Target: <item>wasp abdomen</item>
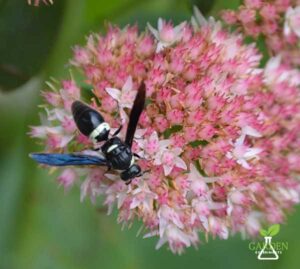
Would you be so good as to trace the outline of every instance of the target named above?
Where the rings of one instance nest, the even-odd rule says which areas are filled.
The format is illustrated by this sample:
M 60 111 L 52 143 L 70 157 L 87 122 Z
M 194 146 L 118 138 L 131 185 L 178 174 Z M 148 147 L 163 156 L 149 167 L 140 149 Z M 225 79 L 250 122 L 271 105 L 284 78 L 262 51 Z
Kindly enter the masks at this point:
M 74 120 L 80 132 L 86 136 L 90 136 L 93 140 L 100 141 L 106 140 L 108 136 L 110 127 L 107 123 L 105 123 L 104 119 L 100 113 L 90 107 L 79 101 L 75 101 L 72 105 L 72 112 Z

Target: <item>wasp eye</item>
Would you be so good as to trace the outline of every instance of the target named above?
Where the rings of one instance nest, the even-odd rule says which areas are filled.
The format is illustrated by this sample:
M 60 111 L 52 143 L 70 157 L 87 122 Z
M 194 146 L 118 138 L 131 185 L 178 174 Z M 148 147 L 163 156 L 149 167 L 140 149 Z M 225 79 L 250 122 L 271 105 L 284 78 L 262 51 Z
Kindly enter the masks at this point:
M 100 113 L 83 103 L 79 101 L 75 101 L 72 105 L 72 112 L 74 120 L 80 132 L 86 136 L 90 136 L 93 131 L 102 123 L 104 122 L 104 119 Z
M 120 174 L 120 176 L 123 181 L 128 181 L 126 180 L 132 179 L 136 177 L 138 177 L 142 175 L 141 173 L 141 169 L 138 165 L 134 164 L 130 167 L 130 168 L 124 171 Z

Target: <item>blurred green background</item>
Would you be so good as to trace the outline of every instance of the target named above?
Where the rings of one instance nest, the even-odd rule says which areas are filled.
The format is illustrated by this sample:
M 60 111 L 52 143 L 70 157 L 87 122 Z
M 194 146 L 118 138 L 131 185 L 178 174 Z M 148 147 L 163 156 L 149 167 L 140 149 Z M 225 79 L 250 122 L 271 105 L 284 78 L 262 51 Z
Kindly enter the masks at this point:
M 159 16 L 178 22 L 191 18 L 192 5 L 197 5 L 206 14 L 216 15 L 223 8 L 238 8 L 239 0 L 122 0 L 54 0 L 55 4 L 49 7 L 42 5 L 38 8 L 26 5 L 26 0 L 0 0 L 0 150 L 0 269 L 4 269 L 85 268 L 170 268 L 174 269 L 193 268 L 300 268 L 299 242 L 300 212 L 298 207 L 288 219 L 288 223 L 281 226 L 281 231 L 275 240 L 288 241 L 289 249 L 281 255 L 279 261 L 258 261 L 254 253 L 248 249 L 249 240 L 242 240 L 240 234 L 225 241 L 210 239 L 208 243 L 201 244 L 198 250 L 190 248 L 181 256 L 173 255 L 165 246 L 158 251 L 154 250 L 157 239 L 144 239 L 135 236 L 141 224 L 137 223 L 129 230 L 122 230 L 116 221 L 116 214 L 109 216 L 101 212 L 87 200 L 80 204 L 78 187 L 74 187 L 69 193 L 65 194 L 62 188 L 58 188 L 54 176 L 39 168 L 28 157 L 29 152 L 41 150 L 34 140 L 28 138 L 29 125 L 39 125 L 37 104 L 41 103 L 40 92 L 45 86 L 44 81 L 53 76 L 58 79 L 65 78 L 68 74 L 67 62 L 71 55 L 71 47 L 77 44 L 84 44 L 85 35 L 92 31 L 103 31 L 104 21 L 111 21 L 120 25 L 137 22 L 142 30 L 148 20 L 154 26 Z

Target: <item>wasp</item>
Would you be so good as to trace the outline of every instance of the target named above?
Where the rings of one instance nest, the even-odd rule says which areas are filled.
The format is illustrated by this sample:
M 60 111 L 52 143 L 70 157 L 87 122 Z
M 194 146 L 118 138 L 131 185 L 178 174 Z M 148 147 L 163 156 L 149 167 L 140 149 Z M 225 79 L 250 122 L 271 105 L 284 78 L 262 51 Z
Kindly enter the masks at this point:
M 131 180 L 136 177 L 140 177 L 143 173 L 139 165 L 135 164 L 135 157 L 140 158 L 137 154 L 133 153 L 131 149 L 136 128 L 141 114 L 145 105 L 145 86 L 143 82 L 137 93 L 130 113 L 128 125 L 124 142 L 116 135 L 121 131 L 122 125 L 110 136 L 110 126 L 99 112 L 79 100 L 73 102 L 71 108 L 74 121 L 79 131 L 84 135 L 90 138 L 95 143 L 104 142 L 102 146 L 96 150 L 100 152 L 100 156 L 89 155 L 77 152 L 67 154 L 49 153 L 31 153 L 30 157 L 41 164 L 52 166 L 80 166 L 84 165 L 107 166 L 108 171 L 112 169 L 120 172 L 120 177 L 126 184 L 130 184 Z

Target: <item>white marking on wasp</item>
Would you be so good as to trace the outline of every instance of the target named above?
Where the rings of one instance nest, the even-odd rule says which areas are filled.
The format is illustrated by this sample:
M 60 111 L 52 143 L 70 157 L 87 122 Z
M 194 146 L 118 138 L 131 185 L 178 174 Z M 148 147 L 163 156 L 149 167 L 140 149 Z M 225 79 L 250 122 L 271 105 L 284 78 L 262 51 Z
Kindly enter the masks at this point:
M 119 146 L 117 145 L 113 145 L 109 147 L 107 151 L 108 152 L 110 152 Z
M 134 164 L 135 160 L 135 159 L 133 155 L 131 161 L 129 168 L 130 167 Z
M 110 129 L 110 127 L 108 123 L 104 122 L 102 123 L 95 128 L 90 135 L 90 137 L 94 142 L 98 142 L 96 141 L 95 141 L 97 136 L 105 130 L 109 131 Z

